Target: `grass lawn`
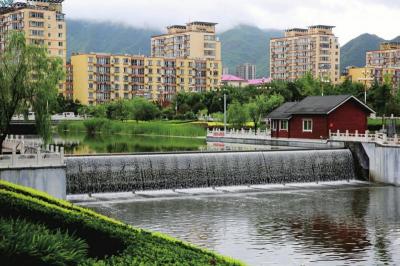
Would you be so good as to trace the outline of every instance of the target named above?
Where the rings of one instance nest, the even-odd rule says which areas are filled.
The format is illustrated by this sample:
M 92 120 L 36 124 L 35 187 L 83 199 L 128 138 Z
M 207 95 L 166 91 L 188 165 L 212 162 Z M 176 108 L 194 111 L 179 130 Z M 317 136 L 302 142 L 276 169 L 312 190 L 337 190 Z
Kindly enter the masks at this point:
M 68 202 L 53 198 L 44 193 L 27 188 L 0 181 L 0 254 L 2 265 L 157 265 L 245 265 L 240 262 L 191 245 L 158 233 L 154 233 L 132 227 L 84 208 L 78 207 Z

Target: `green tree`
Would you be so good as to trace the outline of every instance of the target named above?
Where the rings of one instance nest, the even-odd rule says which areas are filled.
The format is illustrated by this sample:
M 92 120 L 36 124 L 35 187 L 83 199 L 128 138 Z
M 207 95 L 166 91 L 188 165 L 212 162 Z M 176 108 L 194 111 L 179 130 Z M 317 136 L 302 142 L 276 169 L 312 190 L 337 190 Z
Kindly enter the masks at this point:
M 160 111 L 155 104 L 150 102 L 147 100 L 143 98 L 139 97 L 135 98 L 129 102 L 130 106 L 131 117 L 138 122 L 139 121 L 148 121 L 153 120 L 159 116 L 160 115 Z
M 239 128 L 244 126 L 247 121 L 248 117 L 248 113 L 245 107 L 237 101 L 235 101 L 230 104 L 228 108 L 227 113 L 228 122 L 232 124 L 235 128 Z
M 7 7 L 11 6 L 14 2 L 14 0 L 0 0 L 0 7 Z
M 26 40 L 23 33 L 14 32 L 7 37 L 5 50 L 0 56 L 0 147 L 9 131 L 10 125 L 13 115 L 29 106 L 36 114 L 36 125 L 39 134 L 47 144 L 51 137 L 50 112 L 49 108 L 56 100 L 57 96 L 58 86 L 65 75 L 62 65 L 62 59 L 49 58 L 47 51 L 44 47 L 40 47 L 26 44 Z

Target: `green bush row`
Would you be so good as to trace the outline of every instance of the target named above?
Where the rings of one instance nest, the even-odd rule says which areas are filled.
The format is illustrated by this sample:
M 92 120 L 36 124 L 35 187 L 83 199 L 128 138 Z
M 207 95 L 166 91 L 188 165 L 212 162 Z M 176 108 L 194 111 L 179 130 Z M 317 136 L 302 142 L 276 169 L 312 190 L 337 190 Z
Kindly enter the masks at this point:
M 126 122 L 116 121 L 99 118 L 95 118 L 90 120 L 75 122 L 63 122 L 58 127 L 58 131 L 85 132 L 92 135 L 100 133 L 107 134 L 113 134 L 120 133 L 124 134 L 141 135 L 175 136 L 196 137 L 206 137 L 206 129 L 198 125 L 187 123 L 179 123 L 163 121 L 141 122 L 137 123 L 132 121 Z
M 82 261 L 80 265 L 242 265 L 240 262 L 217 255 L 207 250 L 203 250 L 175 239 L 156 233 L 152 233 L 132 227 L 80 207 L 75 206 L 67 202 L 54 199 L 43 193 L 37 193 L 33 190 L 0 181 L 0 217 L 11 219 L 23 219 L 30 223 L 41 224 L 51 231 L 67 233 L 75 238 L 79 239 L 88 245 L 86 260 Z

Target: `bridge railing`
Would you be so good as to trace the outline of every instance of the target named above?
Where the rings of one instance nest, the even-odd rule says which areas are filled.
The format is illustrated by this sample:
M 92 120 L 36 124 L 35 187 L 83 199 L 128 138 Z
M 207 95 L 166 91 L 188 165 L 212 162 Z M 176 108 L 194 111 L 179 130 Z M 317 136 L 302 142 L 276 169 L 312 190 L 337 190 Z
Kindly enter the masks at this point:
M 49 145 L 43 146 L 43 142 L 36 139 L 25 139 L 24 136 L 14 135 L 8 135 L 5 140 L 2 147 L 4 151 L 7 151 L 11 154 L 0 155 L 0 169 L 8 168 L 23 167 L 27 167 L 60 166 L 64 165 L 64 149 L 65 148 L 53 145 Z
M 252 129 L 248 130 L 243 129 L 239 130 L 231 129 L 226 131 L 219 129 L 211 129 L 213 130 L 208 130 L 207 135 L 209 137 L 217 137 L 238 138 L 244 138 L 259 139 L 263 139 L 270 138 L 271 136 L 271 132 L 267 130 L 262 130 L 258 129 L 257 131 L 251 130 Z
M 347 130 L 346 132 L 342 132 L 338 131 L 334 132 L 330 131 L 329 133 L 330 137 L 330 140 L 346 141 L 378 143 L 378 144 L 389 145 L 393 145 L 400 146 L 400 139 L 398 135 L 393 135 L 395 136 L 391 138 L 386 135 L 388 134 L 376 132 L 373 133 L 368 131 L 368 130 L 363 134 L 356 131 L 353 133 L 351 133 Z
M 64 156 L 64 148 L 54 147 L 51 152 L 43 152 L 39 149 L 34 153 L 17 154 L 15 149 L 11 154 L 0 155 L 0 169 L 14 168 L 23 167 L 56 167 L 65 165 Z

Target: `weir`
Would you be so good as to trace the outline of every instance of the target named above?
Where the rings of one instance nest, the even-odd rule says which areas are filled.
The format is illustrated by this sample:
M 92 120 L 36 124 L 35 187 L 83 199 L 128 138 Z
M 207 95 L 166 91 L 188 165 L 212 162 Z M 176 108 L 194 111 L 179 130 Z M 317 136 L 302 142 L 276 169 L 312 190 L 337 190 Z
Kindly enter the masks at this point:
M 282 184 L 298 182 L 316 182 L 346 180 L 356 179 L 352 154 L 349 150 L 342 149 L 340 150 L 271 151 L 239 152 L 163 154 L 112 156 L 101 156 L 71 157 L 66 159 L 67 169 L 67 194 L 76 194 L 137 191 L 171 189 L 266 184 Z

